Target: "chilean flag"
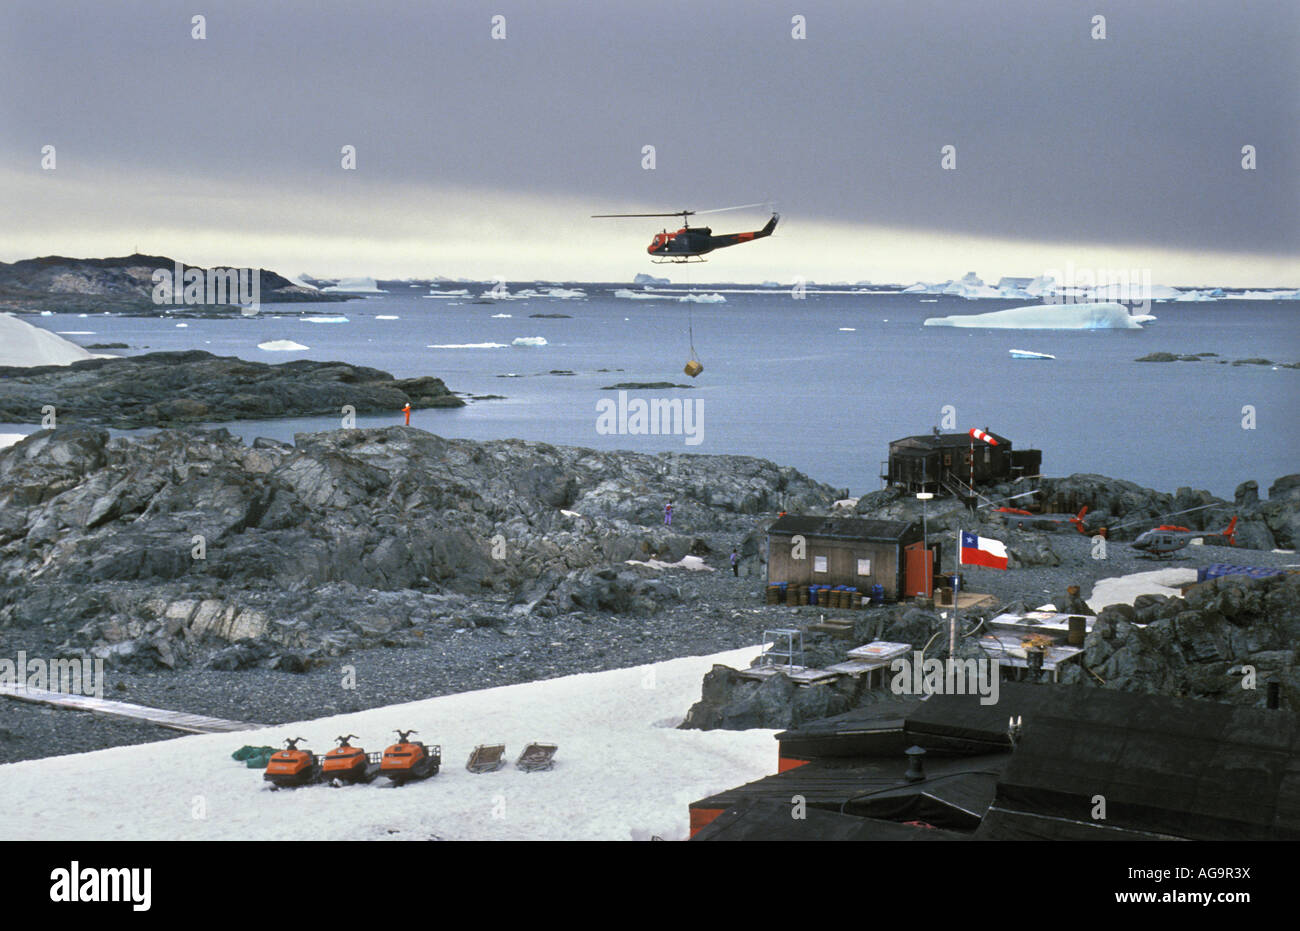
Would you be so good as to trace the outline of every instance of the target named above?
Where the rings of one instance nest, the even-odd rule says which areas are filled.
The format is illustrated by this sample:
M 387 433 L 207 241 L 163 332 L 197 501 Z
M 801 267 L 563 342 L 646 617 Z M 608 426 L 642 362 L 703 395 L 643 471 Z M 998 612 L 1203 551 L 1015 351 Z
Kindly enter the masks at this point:
M 982 538 L 973 533 L 962 531 L 960 542 L 960 563 L 1002 570 L 1006 570 L 1008 566 L 1007 550 L 1002 542 L 988 538 Z

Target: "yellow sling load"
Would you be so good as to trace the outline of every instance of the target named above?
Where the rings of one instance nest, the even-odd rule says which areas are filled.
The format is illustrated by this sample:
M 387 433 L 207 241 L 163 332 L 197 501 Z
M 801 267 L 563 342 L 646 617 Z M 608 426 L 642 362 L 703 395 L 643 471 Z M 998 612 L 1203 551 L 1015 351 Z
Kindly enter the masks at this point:
M 688 303 L 688 328 L 690 343 L 691 356 L 684 368 L 684 373 L 693 378 L 699 375 L 703 370 L 702 364 L 698 359 L 693 342 L 693 316 Z

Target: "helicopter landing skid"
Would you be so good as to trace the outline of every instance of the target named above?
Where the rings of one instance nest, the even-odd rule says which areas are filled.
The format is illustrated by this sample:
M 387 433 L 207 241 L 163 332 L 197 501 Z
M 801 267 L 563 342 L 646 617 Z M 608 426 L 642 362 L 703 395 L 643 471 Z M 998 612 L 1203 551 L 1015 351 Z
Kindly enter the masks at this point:
M 708 260 L 700 256 L 689 256 L 687 257 L 656 259 L 651 260 L 653 264 L 686 264 L 703 263 Z

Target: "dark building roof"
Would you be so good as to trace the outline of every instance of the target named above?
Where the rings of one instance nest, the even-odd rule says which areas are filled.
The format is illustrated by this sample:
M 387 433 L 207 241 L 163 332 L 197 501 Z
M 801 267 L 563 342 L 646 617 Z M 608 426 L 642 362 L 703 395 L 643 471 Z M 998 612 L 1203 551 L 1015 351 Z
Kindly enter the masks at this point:
M 776 520 L 768 529 L 768 534 L 801 534 L 807 536 L 836 539 L 897 542 L 906 537 L 914 526 L 912 522 L 817 516 L 797 516 L 787 515 Z
M 936 828 L 931 828 L 842 814 L 813 808 L 807 809 L 803 819 L 792 818 L 790 801 L 759 800 L 742 808 L 730 808 L 696 834 L 693 841 L 914 841 L 969 840 L 972 836 Z
M 844 760 L 822 759 L 692 802 L 691 808 L 708 809 L 744 808 L 764 799 L 785 803 L 788 817 L 790 799 L 797 794 L 805 799 L 808 809 L 818 808 L 838 813 L 898 821 L 919 820 L 943 828 L 973 831 L 995 797 L 998 775 L 1010 758 L 1010 751 L 976 756 L 931 756 L 924 759 L 925 781 L 909 782 L 903 777 L 909 763 L 902 753 L 881 758 Z
M 1300 840 L 1300 716 L 1292 712 L 1084 687 L 1055 690 L 1058 700 L 1024 713 L 1024 728 L 997 794 L 996 808 L 1036 815 L 1044 825 L 1050 818 L 1089 823 L 1094 796 L 1105 796 L 1107 825 L 1129 831 L 1197 839 L 1238 840 Z M 1003 718 L 1011 711 L 997 704 Z
M 988 840 L 1300 840 L 1300 713 L 1091 687 L 1001 682 L 997 704 L 983 705 L 978 695 L 934 695 L 923 701 L 889 702 L 804 724 L 778 734 L 783 758 L 804 750 L 811 763 L 695 802 L 691 808 L 746 810 L 775 801 L 789 823 L 789 798 L 796 793 L 835 819 L 824 819 L 829 838 L 886 839 L 894 833 L 875 824 L 916 820 Z M 781 828 L 762 811 L 725 828 L 732 835 L 792 839 L 803 827 Z M 914 743 L 926 748 L 924 783 L 905 783 L 900 747 Z M 1095 796 L 1106 798 L 1106 821 L 1092 819 Z M 1020 719 L 1021 728 L 1013 742 L 1007 732 L 1009 716 Z M 852 815 L 865 822 L 858 830 L 837 819 Z M 936 832 L 926 839 L 943 839 L 948 832 Z
M 900 452 L 910 447 L 922 450 L 959 447 L 969 448 L 973 438 L 967 433 L 949 433 L 947 434 L 928 434 L 905 437 L 891 442 L 891 452 Z M 1010 439 L 989 431 L 985 431 L 997 440 L 1000 448 L 1008 448 L 1011 444 Z M 986 445 L 982 440 L 973 441 L 977 447 Z

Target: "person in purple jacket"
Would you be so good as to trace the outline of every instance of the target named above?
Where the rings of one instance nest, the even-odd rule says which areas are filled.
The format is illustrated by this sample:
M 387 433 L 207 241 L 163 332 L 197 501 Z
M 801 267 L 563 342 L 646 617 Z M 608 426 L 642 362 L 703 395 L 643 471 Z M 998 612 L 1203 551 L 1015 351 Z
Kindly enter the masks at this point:
M 670 526 L 672 522 L 673 504 L 671 498 L 666 504 L 664 510 L 664 519 L 665 525 Z

